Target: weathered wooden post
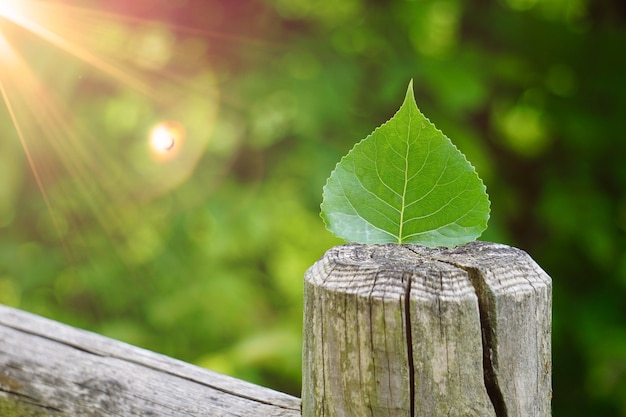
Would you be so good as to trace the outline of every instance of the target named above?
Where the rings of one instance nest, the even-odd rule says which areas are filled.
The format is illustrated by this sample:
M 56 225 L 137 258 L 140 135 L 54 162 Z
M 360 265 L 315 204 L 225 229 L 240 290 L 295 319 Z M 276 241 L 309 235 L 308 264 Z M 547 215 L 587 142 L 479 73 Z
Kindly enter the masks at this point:
M 473 416 L 542 417 L 551 415 L 551 279 L 524 251 L 498 244 L 474 242 L 453 249 L 439 248 L 433 249 L 410 245 L 368 245 L 350 244 L 331 248 L 305 275 L 302 415 L 306 417 L 333 416 Z

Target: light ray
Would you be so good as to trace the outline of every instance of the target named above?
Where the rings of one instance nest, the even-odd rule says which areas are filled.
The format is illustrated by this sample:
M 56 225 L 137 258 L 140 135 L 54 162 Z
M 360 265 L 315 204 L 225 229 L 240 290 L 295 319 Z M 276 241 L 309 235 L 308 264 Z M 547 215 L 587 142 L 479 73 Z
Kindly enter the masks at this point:
M 43 137 L 54 152 L 51 156 L 59 158 L 71 177 L 78 179 L 75 184 L 78 192 L 94 215 L 97 221 L 106 232 L 119 221 L 119 217 L 107 216 L 103 210 L 102 197 L 112 196 L 110 192 L 101 188 L 96 180 L 97 173 L 93 172 L 94 160 L 88 156 L 70 123 L 67 116 L 61 113 L 62 106 L 47 93 L 37 78 L 19 55 L 0 36 L 0 53 L 10 65 L 4 65 L 0 70 L 0 89 L 2 97 L 36 183 L 52 220 L 54 229 L 63 243 L 63 233 L 56 217 L 52 200 L 40 168 L 43 160 L 38 161 L 34 154 L 29 138 Z M 46 153 L 43 142 L 39 141 L 33 144 L 37 146 L 40 155 Z M 41 127 L 41 132 L 35 132 L 35 126 Z M 22 101 L 18 115 L 16 107 Z M 23 126 L 29 126 L 28 133 L 24 131 Z M 23 124 L 19 119 L 31 121 Z
M 60 34 L 59 27 L 63 27 L 64 20 L 60 19 L 55 19 L 43 13 L 41 9 L 42 4 L 38 4 L 38 2 L 25 2 L 18 12 L 12 9 L 2 15 L 7 19 L 38 36 L 53 45 L 88 64 L 119 81 L 124 83 L 139 91 L 152 97 L 158 99 L 158 96 L 153 94 L 154 90 L 149 87 L 145 82 L 131 75 L 126 71 L 115 66 L 91 52 L 89 49 L 70 39 L 81 39 L 80 35 L 70 33 L 70 36 L 64 36 Z
M 97 37 L 97 29 L 109 25 L 121 26 L 122 21 L 133 25 L 134 30 L 152 27 L 166 27 L 168 31 L 190 35 L 196 35 L 208 39 L 213 39 L 246 44 L 255 50 L 263 50 L 279 48 L 281 44 L 275 44 L 258 39 L 169 23 L 165 24 L 154 20 L 68 5 L 28 0 L 20 0 L 19 12 L 6 13 L 5 18 L 38 36 L 42 39 L 120 82 L 148 96 L 153 100 L 166 104 L 171 96 L 170 91 L 182 88 L 187 89 L 187 94 L 206 94 L 206 90 L 200 89 L 196 85 L 190 86 L 188 78 L 163 69 L 158 70 L 159 81 L 168 80 L 172 85 L 163 85 L 158 89 L 154 88 L 153 77 L 131 64 L 133 56 L 137 55 L 138 51 L 129 51 L 122 48 L 106 49 L 102 47 L 102 40 Z M 214 92 L 216 86 L 210 86 L 210 90 Z M 123 46 L 128 47 L 128 41 Z
M 52 224 L 53 229 L 59 239 L 64 252 L 67 259 L 72 259 L 73 257 L 66 241 L 63 237 L 64 233 L 58 217 L 55 214 L 51 200 L 46 188 L 38 167 L 21 125 L 19 121 L 2 76 L 20 69 L 20 59 L 0 32 L 0 62 L 2 62 L 3 73 L 0 73 L 0 95 L 4 103 L 17 136 L 38 189 L 41 195 Z
M 125 15 L 109 11 L 66 5 L 54 5 L 46 3 L 41 5 L 43 8 L 47 6 L 50 11 L 56 11 L 60 15 L 65 16 L 75 21 L 82 21 L 101 22 L 106 21 L 116 23 L 124 22 L 143 25 L 151 25 L 157 23 L 154 19 L 145 18 L 136 16 Z M 205 38 L 216 39 L 240 44 L 244 44 L 254 48 L 271 49 L 282 48 L 284 45 L 269 42 L 262 39 L 249 37 L 202 28 L 185 26 L 180 24 L 168 23 L 167 25 L 171 30 L 188 35 L 196 35 Z
M 16 132 L 19 139 L 28 163 L 38 188 L 44 201 L 45 206 L 52 215 L 53 212 L 51 203 L 34 160 L 27 142 L 21 128 L 6 90 L 4 84 L 0 78 L 0 92 Z M 56 219 L 52 216 L 55 228 L 60 232 Z

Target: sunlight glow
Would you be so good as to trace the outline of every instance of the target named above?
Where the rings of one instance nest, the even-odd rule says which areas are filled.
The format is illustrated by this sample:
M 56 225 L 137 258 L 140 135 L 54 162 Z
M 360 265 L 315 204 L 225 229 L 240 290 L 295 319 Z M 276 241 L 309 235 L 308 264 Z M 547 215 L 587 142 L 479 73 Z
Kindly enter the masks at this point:
M 24 3 L 18 0 L 0 0 L 0 16 L 9 20 L 13 20 L 18 19 L 23 15 L 24 11 Z
M 121 129 L 140 129 L 142 124 L 132 113 L 146 103 L 153 103 L 171 117 L 182 117 L 170 110 L 172 103 L 186 96 L 186 103 L 199 102 L 198 107 L 203 109 L 202 119 L 189 128 L 209 133 L 217 110 L 217 90 L 210 70 L 205 71 L 206 79 L 200 84 L 196 78 L 170 71 L 166 66 L 172 57 L 172 49 L 165 47 L 176 38 L 168 24 L 147 20 L 138 20 L 100 10 L 70 6 L 61 2 L 24 0 L 0 0 L 0 86 L 5 107 L 15 109 L 12 121 L 18 131 L 20 123 L 24 131 L 20 136 L 23 148 L 35 150 L 30 169 L 35 172 L 38 164 L 54 164 L 55 157 L 61 161 L 78 186 L 83 188 L 80 193 L 110 200 L 126 200 L 128 194 L 155 195 L 172 188 L 190 174 L 203 151 L 209 135 L 196 135 L 182 148 L 186 131 L 181 122 L 163 122 L 156 126 L 156 134 L 148 140 L 150 148 L 146 151 L 145 140 L 130 144 L 133 151 L 125 154 L 125 161 L 101 140 L 106 135 L 115 135 Z M 120 116 L 106 121 L 110 129 L 95 136 L 79 130 L 89 121 L 76 118 L 73 110 L 65 107 L 59 99 L 57 85 L 95 85 L 102 82 L 88 67 L 94 68 L 122 87 L 139 95 L 124 102 L 119 98 L 108 98 L 107 110 L 123 102 L 126 106 L 122 114 L 132 123 L 125 127 Z M 42 78 L 32 66 L 33 51 L 43 46 L 37 38 L 77 59 L 68 59 L 68 65 L 54 75 L 59 79 L 50 85 L 50 78 Z M 152 45 L 148 54 L 138 54 L 134 43 L 132 39 L 142 39 Z M 48 65 L 64 55 L 53 55 L 43 50 L 41 63 Z M 128 177 L 123 181 L 110 184 L 101 176 L 104 170 L 111 176 Z M 128 162 L 137 168 L 138 176 L 129 177 L 123 166 Z M 77 68 L 76 61 L 87 64 L 86 69 Z M 159 163 L 171 161 L 166 171 Z M 184 113 L 184 124 L 189 125 L 190 118 Z M 112 31 L 120 36 L 105 36 Z M 36 36 L 29 38 L 24 30 Z M 94 207 L 107 205 L 94 202 Z M 51 152 L 41 151 L 47 146 Z M 130 20 L 134 25 L 123 25 Z M 47 188 L 43 180 L 41 188 Z
M 190 177 L 206 149 L 218 109 L 218 89 L 212 70 L 206 66 L 190 68 L 188 72 L 180 72 L 174 63 L 180 56 L 180 50 L 174 47 L 178 34 L 168 23 L 132 18 L 96 9 L 70 6 L 63 1 L 0 0 L 0 117 L 8 122 L 1 125 L 2 140 L 12 134 L 21 148 L 50 216 L 45 221 L 52 225 L 63 246 L 68 230 L 80 235 L 82 226 L 92 220 L 112 243 L 128 232 L 141 227 L 146 220 L 139 215 L 141 205 L 173 189 Z M 71 215 L 75 207 L 80 207 L 88 217 L 75 222 Z M 88 102 L 87 97 L 92 97 L 93 108 L 86 111 L 78 105 Z M 126 259 L 128 251 L 120 250 L 119 259 Z M 156 125 L 148 131 L 151 122 Z

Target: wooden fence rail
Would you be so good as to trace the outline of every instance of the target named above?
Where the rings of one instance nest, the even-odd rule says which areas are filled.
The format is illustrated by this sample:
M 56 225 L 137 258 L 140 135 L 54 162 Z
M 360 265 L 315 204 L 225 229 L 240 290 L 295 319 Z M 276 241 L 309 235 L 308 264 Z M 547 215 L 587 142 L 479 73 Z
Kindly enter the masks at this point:
M 8 307 L 0 306 L 0 417 L 139 416 L 249 416 L 358 417 L 405 416 L 546 417 L 551 415 L 551 278 L 524 252 L 504 245 L 476 242 L 452 249 L 432 249 L 408 245 L 343 245 L 331 249 L 305 273 L 304 287 L 303 374 L 302 412 L 300 399 L 213 372 L 186 363 Z
M 84 416 L 97 417 L 109 416 L 122 417 L 247 416 L 293 417 L 300 416 L 300 399 L 213 372 L 158 354 L 8 307 L 0 306 L 0 417 Z

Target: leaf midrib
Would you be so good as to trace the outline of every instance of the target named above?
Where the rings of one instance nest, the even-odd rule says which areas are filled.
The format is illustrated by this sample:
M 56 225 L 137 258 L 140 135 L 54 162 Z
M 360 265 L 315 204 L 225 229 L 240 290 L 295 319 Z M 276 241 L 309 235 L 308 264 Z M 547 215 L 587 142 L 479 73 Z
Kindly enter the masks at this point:
M 410 153 L 411 140 L 410 139 L 412 117 L 410 113 L 408 116 L 407 137 L 407 144 L 405 153 L 404 158 L 405 161 L 404 178 L 403 190 L 401 198 L 400 223 L 399 226 L 398 243 L 401 244 L 403 243 L 403 237 L 404 215 L 406 207 L 406 203 L 405 203 L 408 184 L 409 162 L 408 156 Z

